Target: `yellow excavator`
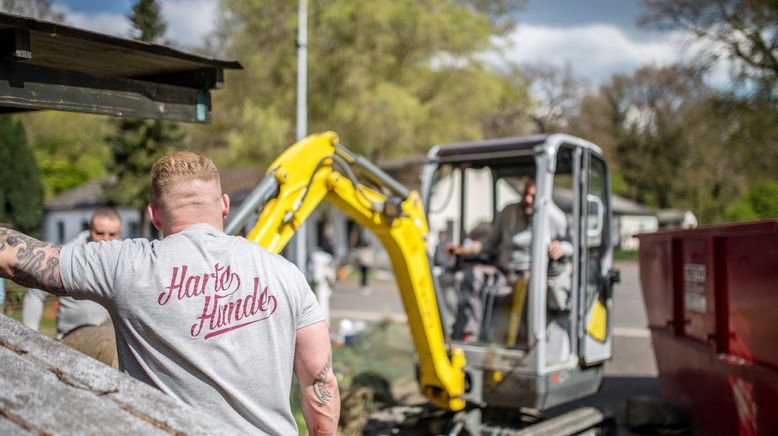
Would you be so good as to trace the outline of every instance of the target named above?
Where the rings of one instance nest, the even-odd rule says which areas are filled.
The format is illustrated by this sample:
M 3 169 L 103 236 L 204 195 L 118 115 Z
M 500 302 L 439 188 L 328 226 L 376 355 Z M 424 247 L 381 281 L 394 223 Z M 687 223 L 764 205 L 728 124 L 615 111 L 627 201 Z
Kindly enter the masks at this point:
M 285 150 L 268 168 L 267 173 L 226 226 L 228 234 L 240 231 L 257 218 L 245 237 L 278 254 L 302 224 L 324 199 L 376 235 L 388 253 L 402 298 L 418 360 L 418 381 L 421 391 L 435 408 L 448 412 L 446 434 L 511 434 L 522 429 L 521 409 L 546 409 L 596 392 L 603 378 L 603 363 L 612 356 L 612 284 L 618 280 L 618 271 L 612 268 L 612 226 L 609 170 L 599 147 L 576 137 L 558 134 L 436 146 L 429 151 L 422 175 L 421 194 L 405 187 L 368 160 L 342 147 L 335 132 L 327 132 L 307 137 Z M 441 242 L 433 235 L 446 234 L 451 242 L 463 243 L 492 222 L 503 207 L 518 200 L 528 179 L 534 181 L 536 192 L 532 225 L 530 280 L 520 281 L 509 297 L 500 297 L 485 289 L 481 293 L 480 335 L 466 340 L 452 336 L 454 310 L 446 303 L 457 300 L 457 285 L 441 286 L 441 275 L 462 276 L 454 270 L 444 271 L 431 265 L 432 247 Z M 549 306 L 551 295 L 547 278 L 553 262 L 548 257 L 549 226 L 543 224 L 560 212 L 567 225 L 568 269 L 564 302 Z M 575 434 L 601 425 L 605 417 L 594 408 L 582 408 L 532 426 L 534 433 Z M 460 259 L 459 264 L 485 262 L 489 259 Z

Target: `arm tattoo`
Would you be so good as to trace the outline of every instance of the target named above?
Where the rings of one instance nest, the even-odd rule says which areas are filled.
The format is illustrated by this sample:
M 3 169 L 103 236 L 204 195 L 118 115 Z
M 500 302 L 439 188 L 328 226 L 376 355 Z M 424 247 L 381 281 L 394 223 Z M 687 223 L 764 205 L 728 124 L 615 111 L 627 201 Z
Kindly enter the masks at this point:
M 39 288 L 57 295 L 67 295 L 62 283 L 60 273 L 60 247 L 42 242 L 21 233 L 8 229 L 0 228 L 0 255 L 16 254 L 7 266 L 10 270 L 11 275 L 9 278 L 20 285 L 32 288 Z
M 327 362 L 320 372 L 315 376 L 313 383 L 313 391 L 320 403 L 328 403 L 335 395 L 328 390 L 326 380 L 332 366 L 332 355 L 330 352 Z

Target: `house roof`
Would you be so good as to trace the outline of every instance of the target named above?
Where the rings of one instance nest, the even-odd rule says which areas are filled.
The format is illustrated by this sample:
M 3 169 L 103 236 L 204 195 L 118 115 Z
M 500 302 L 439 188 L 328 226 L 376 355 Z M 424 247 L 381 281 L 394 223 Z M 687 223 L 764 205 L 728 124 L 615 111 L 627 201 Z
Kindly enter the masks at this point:
M 612 195 L 611 200 L 613 213 L 617 215 L 656 216 L 655 211 L 644 205 L 620 196 Z M 572 190 L 558 187 L 553 190 L 553 201 L 560 207 L 568 210 L 572 210 L 573 194 Z
M 690 210 L 684 209 L 672 208 L 667 209 L 662 209 L 658 210 L 656 214 L 660 224 L 666 225 L 671 224 L 678 224 L 682 223 L 686 220 L 693 221 L 696 225 L 696 218 Z
M 102 205 L 101 199 L 106 188 L 116 183 L 116 179 L 113 175 L 100 180 L 89 182 L 61 193 L 46 202 L 44 206 L 47 211 L 92 208 Z M 231 197 L 233 204 L 239 204 L 245 197 L 259 182 L 264 174 L 263 170 L 259 168 L 242 168 L 240 169 L 226 169 L 220 171 L 221 176 L 222 190 Z
M 614 195 L 612 195 L 612 206 L 614 214 L 623 215 L 632 215 L 655 216 L 656 211 L 642 204 L 626 198 Z
M 97 207 L 101 205 L 100 200 L 105 188 L 115 183 L 115 177 L 107 177 L 99 180 L 86 183 L 69 190 L 65 191 L 45 202 L 44 208 L 48 210 L 59 210 L 76 209 Z
M 211 107 L 210 90 L 223 87 L 223 69 L 242 69 L 237 61 L 216 59 L 185 52 L 170 47 L 106 35 L 57 23 L 4 13 L 0 13 L 0 77 L 0 112 L 40 109 L 52 109 L 142 118 L 152 118 L 176 121 L 207 122 Z

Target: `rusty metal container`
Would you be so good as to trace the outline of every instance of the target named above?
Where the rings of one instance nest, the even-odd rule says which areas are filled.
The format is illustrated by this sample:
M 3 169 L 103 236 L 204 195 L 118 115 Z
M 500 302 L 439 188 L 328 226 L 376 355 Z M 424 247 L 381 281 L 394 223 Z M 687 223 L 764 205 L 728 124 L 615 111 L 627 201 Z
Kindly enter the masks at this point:
M 688 408 L 698 434 L 768 435 L 778 431 L 778 218 L 764 221 L 709 226 L 696 229 L 668 231 L 640 235 L 640 277 L 660 378 L 665 396 Z

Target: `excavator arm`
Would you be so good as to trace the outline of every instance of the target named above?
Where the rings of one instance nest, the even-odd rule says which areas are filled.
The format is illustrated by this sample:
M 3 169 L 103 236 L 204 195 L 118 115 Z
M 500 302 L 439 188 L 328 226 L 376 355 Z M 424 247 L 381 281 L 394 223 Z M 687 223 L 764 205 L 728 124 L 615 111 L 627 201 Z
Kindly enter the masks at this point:
M 352 153 L 338 144 L 338 137 L 333 131 L 309 136 L 285 150 L 272 164 L 262 182 L 248 197 L 234 219 L 228 225 L 226 231 L 232 233 L 242 226 L 249 216 L 259 210 L 259 217 L 247 237 L 273 252 L 280 252 L 300 226 L 323 200 L 327 200 L 358 223 L 374 232 L 385 248 L 390 258 L 400 291 L 419 361 L 419 382 L 423 394 L 437 407 L 456 411 L 464 408 L 464 352 L 458 348 L 446 349 L 425 242 L 429 231 L 420 196 L 416 191 L 410 191 L 362 157 Z M 374 189 L 357 182 L 357 174 L 367 179 L 379 189 Z

